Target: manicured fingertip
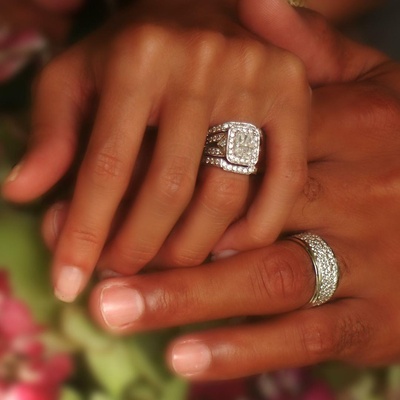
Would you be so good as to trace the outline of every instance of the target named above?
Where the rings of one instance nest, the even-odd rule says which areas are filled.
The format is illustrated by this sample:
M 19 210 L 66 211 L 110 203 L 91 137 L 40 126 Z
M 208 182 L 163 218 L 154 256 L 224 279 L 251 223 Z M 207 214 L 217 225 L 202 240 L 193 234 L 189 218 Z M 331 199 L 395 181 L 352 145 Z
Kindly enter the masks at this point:
M 100 294 L 100 308 L 102 317 L 106 325 L 112 330 L 119 330 L 131 325 L 139 319 L 143 314 L 145 310 L 145 302 L 143 297 L 140 292 L 128 286 L 119 284 L 111 284 L 103 287 Z
M 175 373 L 184 377 L 192 377 L 207 371 L 211 365 L 212 361 L 212 353 L 210 348 L 203 342 L 196 340 L 184 340 L 186 341 L 177 342 L 172 348 L 170 356 L 170 364 Z
M 62 301 L 69 303 L 74 301 L 78 296 L 82 290 L 84 286 L 84 275 L 82 271 L 79 267 L 73 266 L 63 266 L 59 271 L 54 287 L 54 293 L 57 298 Z

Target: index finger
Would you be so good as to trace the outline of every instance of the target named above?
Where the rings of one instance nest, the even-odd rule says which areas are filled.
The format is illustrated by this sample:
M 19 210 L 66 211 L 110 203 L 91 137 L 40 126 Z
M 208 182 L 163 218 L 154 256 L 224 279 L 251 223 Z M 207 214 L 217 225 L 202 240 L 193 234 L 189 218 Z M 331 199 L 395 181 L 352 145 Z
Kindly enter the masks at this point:
M 42 195 L 54 185 L 64 174 L 70 166 L 75 155 L 80 127 L 88 111 L 88 101 L 93 89 L 87 76 L 85 67 L 86 57 L 79 49 L 72 49 L 56 60 L 50 63 L 43 71 L 39 77 L 34 95 L 34 100 L 32 131 L 29 148 L 22 161 L 15 167 L 6 180 L 3 187 L 3 193 L 6 198 L 12 201 L 21 202 L 31 201 Z
M 315 277 L 309 256 L 300 246 L 289 241 L 282 241 L 263 249 L 240 254 L 231 258 L 198 267 L 176 271 L 172 270 L 138 276 L 113 279 L 101 282 L 95 289 L 91 298 L 91 309 L 100 325 L 115 332 L 125 333 L 232 317 L 254 315 L 269 315 L 287 312 L 303 306 L 311 299 L 314 289 Z M 336 296 L 343 295 L 338 288 Z

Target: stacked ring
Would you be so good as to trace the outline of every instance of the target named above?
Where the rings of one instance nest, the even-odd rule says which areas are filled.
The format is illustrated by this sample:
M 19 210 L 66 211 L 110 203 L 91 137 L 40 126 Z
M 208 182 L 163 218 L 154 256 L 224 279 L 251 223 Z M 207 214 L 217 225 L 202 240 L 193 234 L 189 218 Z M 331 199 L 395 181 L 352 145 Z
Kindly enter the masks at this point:
M 257 173 L 257 164 L 259 160 L 262 137 L 262 130 L 249 123 L 239 122 L 229 122 L 211 127 L 208 131 L 205 145 L 203 151 L 202 164 L 215 166 L 227 171 L 235 173 L 248 175 Z

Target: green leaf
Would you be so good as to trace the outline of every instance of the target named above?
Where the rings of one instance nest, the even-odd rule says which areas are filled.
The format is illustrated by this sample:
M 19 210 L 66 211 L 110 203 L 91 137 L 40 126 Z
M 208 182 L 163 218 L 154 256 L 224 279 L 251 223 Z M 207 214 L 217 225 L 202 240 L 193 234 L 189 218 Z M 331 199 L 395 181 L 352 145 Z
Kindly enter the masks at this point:
M 8 270 L 10 274 L 12 286 L 16 296 L 28 303 L 31 308 L 36 319 L 41 322 L 50 323 L 60 303 L 55 300 L 50 283 L 49 270 L 49 255 L 42 242 L 40 236 L 40 225 L 39 218 L 28 211 L 14 208 L 0 201 L 0 268 L 4 268 Z
M 117 400 L 104 393 L 98 392 L 97 391 L 95 392 L 90 394 L 88 400 Z
M 87 314 L 86 310 L 79 306 L 71 305 L 65 307 L 62 313 L 61 323 L 62 331 L 69 340 L 76 345 L 79 350 L 83 355 L 91 374 L 99 384 L 107 393 L 116 398 L 120 397 L 122 393 L 140 377 L 140 372 L 136 362 L 131 353 L 131 344 L 124 341 L 124 339 L 111 336 L 101 331 L 91 322 Z
M 110 341 L 109 345 L 102 349 L 90 349 L 85 352 L 85 357 L 92 374 L 102 387 L 111 395 L 119 399 L 129 385 L 140 378 L 140 373 L 130 356 L 127 344 L 120 341 Z
M 82 306 L 76 305 L 65 305 L 61 311 L 60 320 L 60 328 L 65 337 L 73 343 L 74 343 L 77 348 L 88 350 L 92 349 L 95 350 L 99 349 L 100 350 L 107 347 L 112 339 L 104 332 L 103 332 L 92 323 L 86 310 Z
M 147 382 L 142 381 L 137 383 L 126 391 L 123 396 L 123 400 L 160 400 L 160 393 L 157 389 L 153 387 Z
M 84 400 L 82 396 L 70 387 L 64 387 L 62 390 L 59 400 Z

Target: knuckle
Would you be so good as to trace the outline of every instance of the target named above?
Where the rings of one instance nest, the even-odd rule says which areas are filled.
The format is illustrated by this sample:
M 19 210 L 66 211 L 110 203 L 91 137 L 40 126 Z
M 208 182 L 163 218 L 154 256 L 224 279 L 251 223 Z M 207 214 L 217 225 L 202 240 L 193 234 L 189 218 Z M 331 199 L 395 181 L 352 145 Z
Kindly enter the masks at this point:
M 81 113 L 85 113 L 81 106 L 81 99 L 85 97 L 92 90 L 92 84 L 90 79 L 82 79 L 78 84 L 75 78 L 77 67 L 74 62 L 77 56 L 70 52 L 66 53 L 54 59 L 45 66 L 40 73 L 34 83 L 32 88 L 35 95 L 42 93 L 47 95 L 49 91 L 52 92 L 60 87 L 63 87 L 63 96 L 74 104 Z
M 249 41 L 239 42 L 241 56 L 237 62 L 238 64 L 238 70 L 240 74 L 240 80 L 238 83 L 242 92 L 257 93 L 264 94 L 264 85 L 260 85 L 260 77 L 265 77 L 265 71 L 268 65 L 266 58 L 266 51 L 262 44 L 255 41 L 247 42 Z
M 124 171 L 124 162 L 116 155 L 109 152 L 102 151 L 96 154 L 89 168 L 96 184 L 104 185 L 104 183 L 108 184 L 113 181 L 119 181 L 125 176 Z
M 391 140 L 395 138 L 394 133 L 397 132 L 397 128 L 400 122 L 400 101 L 388 90 L 378 86 L 369 85 L 368 87 L 362 89 L 361 97 L 358 110 L 360 121 L 376 129 L 368 129 L 365 133 L 371 132 L 377 140 L 382 140 L 382 136 L 386 136 Z
M 319 320 L 303 320 L 303 324 L 300 328 L 300 336 L 302 345 L 309 359 L 315 362 L 330 359 L 341 359 L 345 360 L 353 354 L 356 354 L 370 342 L 372 335 L 370 326 L 364 321 L 356 315 L 346 316 L 336 319 L 334 324 L 328 322 L 326 317 Z
M 280 62 L 282 66 L 280 70 L 279 70 L 283 77 L 282 81 L 287 83 L 285 84 L 292 88 L 295 87 L 307 88 L 309 87 L 308 82 L 306 69 L 304 63 L 298 57 L 291 53 L 285 51 L 282 53 Z M 308 88 L 307 91 L 308 94 Z
M 165 43 L 168 39 L 170 35 L 166 29 L 151 23 L 143 23 L 139 25 L 133 25 L 119 33 L 112 43 L 111 53 L 118 58 L 119 57 L 124 57 L 130 54 L 135 54 L 148 55 L 153 53 L 160 49 L 164 48 Z
M 191 172 L 188 167 L 191 163 L 187 157 L 175 156 L 166 167 L 163 168 L 158 180 L 158 197 L 163 201 L 172 201 L 179 204 L 186 203 L 189 199 L 194 187 L 196 177 Z
M 218 68 L 218 63 L 223 61 L 222 56 L 226 40 L 221 33 L 215 32 L 194 31 L 183 45 L 185 50 L 184 63 L 176 70 L 180 75 L 176 81 L 181 82 L 184 76 L 184 85 L 178 84 L 174 89 L 180 97 L 185 98 L 185 101 L 192 101 L 194 104 L 204 102 L 210 95 L 211 86 Z
M 164 55 L 169 47 L 170 35 L 163 27 L 148 23 L 144 23 L 141 25 L 134 25 L 120 32 L 110 44 L 109 52 L 110 56 L 104 61 L 105 65 L 104 77 L 112 83 L 117 83 L 123 88 L 129 92 L 133 91 L 139 84 L 143 85 L 145 80 L 151 76 L 154 80 L 155 68 L 157 68 L 162 60 L 168 60 Z
M 339 321 L 338 328 L 340 333 L 337 341 L 335 350 L 343 359 L 350 354 L 352 354 L 359 349 L 366 346 L 370 342 L 372 335 L 372 329 L 363 319 L 356 315 L 343 318 Z
M 318 362 L 329 359 L 337 355 L 336 351 L 338 350 L 340 345 L 336 330 L 334 329 L 323 321 L 312 321 L 305 319 L 302 325 L 299 326 L 299 336 L 301 345 L 308 359 L 312 362 Z
M 144 266 L 150 262 L 156 253 L 156 249 L 152 246 L 150 244 L 146 245 L 142 243 L 140 245 L 136 243 L 135 245 L 128 243 L 118 242 L 114 244 L 112 251 L 113 258 L 118 261 L 118 268 L 131 272 L 132 268 L 140 268 Z
M 252 285 L 254 293 L 259 297 L 261 301 L 275 302 L 279 304 L 285 304 L 286 308 L 297 304 L 304 295 L 304 288 L 309 286 L 308 276 L 300 272 L 302 269 L 296 259 L 295 255 L 290 252 L 279 251 L 275 253 L 268 252 L 261 258 L 259 263 L 255 266 L 255 272 L 252 279 Z
M 258 220 L 254 220 L 249 218 L 249 216 L 246 216 L 247 221 L 248 225 L 248 235 L 250 240 L 256 247 L 260 247 L 264 246 L 269 243 L 273 242 L 275 239 L 275 233 L 271 232 L 270 227 L 266 224 L 260 224 Z
M 159 288 L 154 295 L 152 301 L 153 299 L 152 309 L 156 311 L 158 315 L 163 315 L 176 320 L 182 320 L 190 322 L 193 321 L 193 309 L 196 308 L 199 302 L 194 293 L 186 287 L 185 283 L 178 280 L 176 280 L 167 288 Z
M 56 58 L 50 62 L 44 67 L 39 75 L 37 82 L 37 87 L 48 86 L 56 83 L 59 84 L 60 76 L 63 76 L 62 71 L 64 67 L 62 62 L 57 58 Z
M 170 261 L 173 266 L 178 267 L 191 267 L 200 265 L 203 262 L 207 255 L 204 255 L 202 251 L 191 248 L 183 248 L 177 245 L 172 247 L 170 251 Z
M 84 227 L 79 227 L 75 228 L 70 231 L 70 236 L 74 242 L 78 242 L 82 247 L 82 245 L 86 248 L 97 248 L 102 245 L 102 241 L 100 237 L 96 232 L 96 229 L 91 228 L 82 226 Z
M 239 195 L 240 193 L 244 193 L 243 186 L 243 181 L 235 176 L 230 176 L 233 174 L 219 173 L 211 174 L 207 179 L 202 200 L 203 205 L 208 209 L 208 213 L 212 216 L 220 216 L 222 212 L 225 215 L 235 215 L 242 207 L 246 199 Z
M 222 33 L 215 31 L 197 31 L 192 34 L 190 38 L 191 58 L 195 60 L 196 64 L 201 65 L 210 65 L 215 63 L 215 59 L 221 56 L 222 52 L 226 45 L 227 41 L 226 37 Z

